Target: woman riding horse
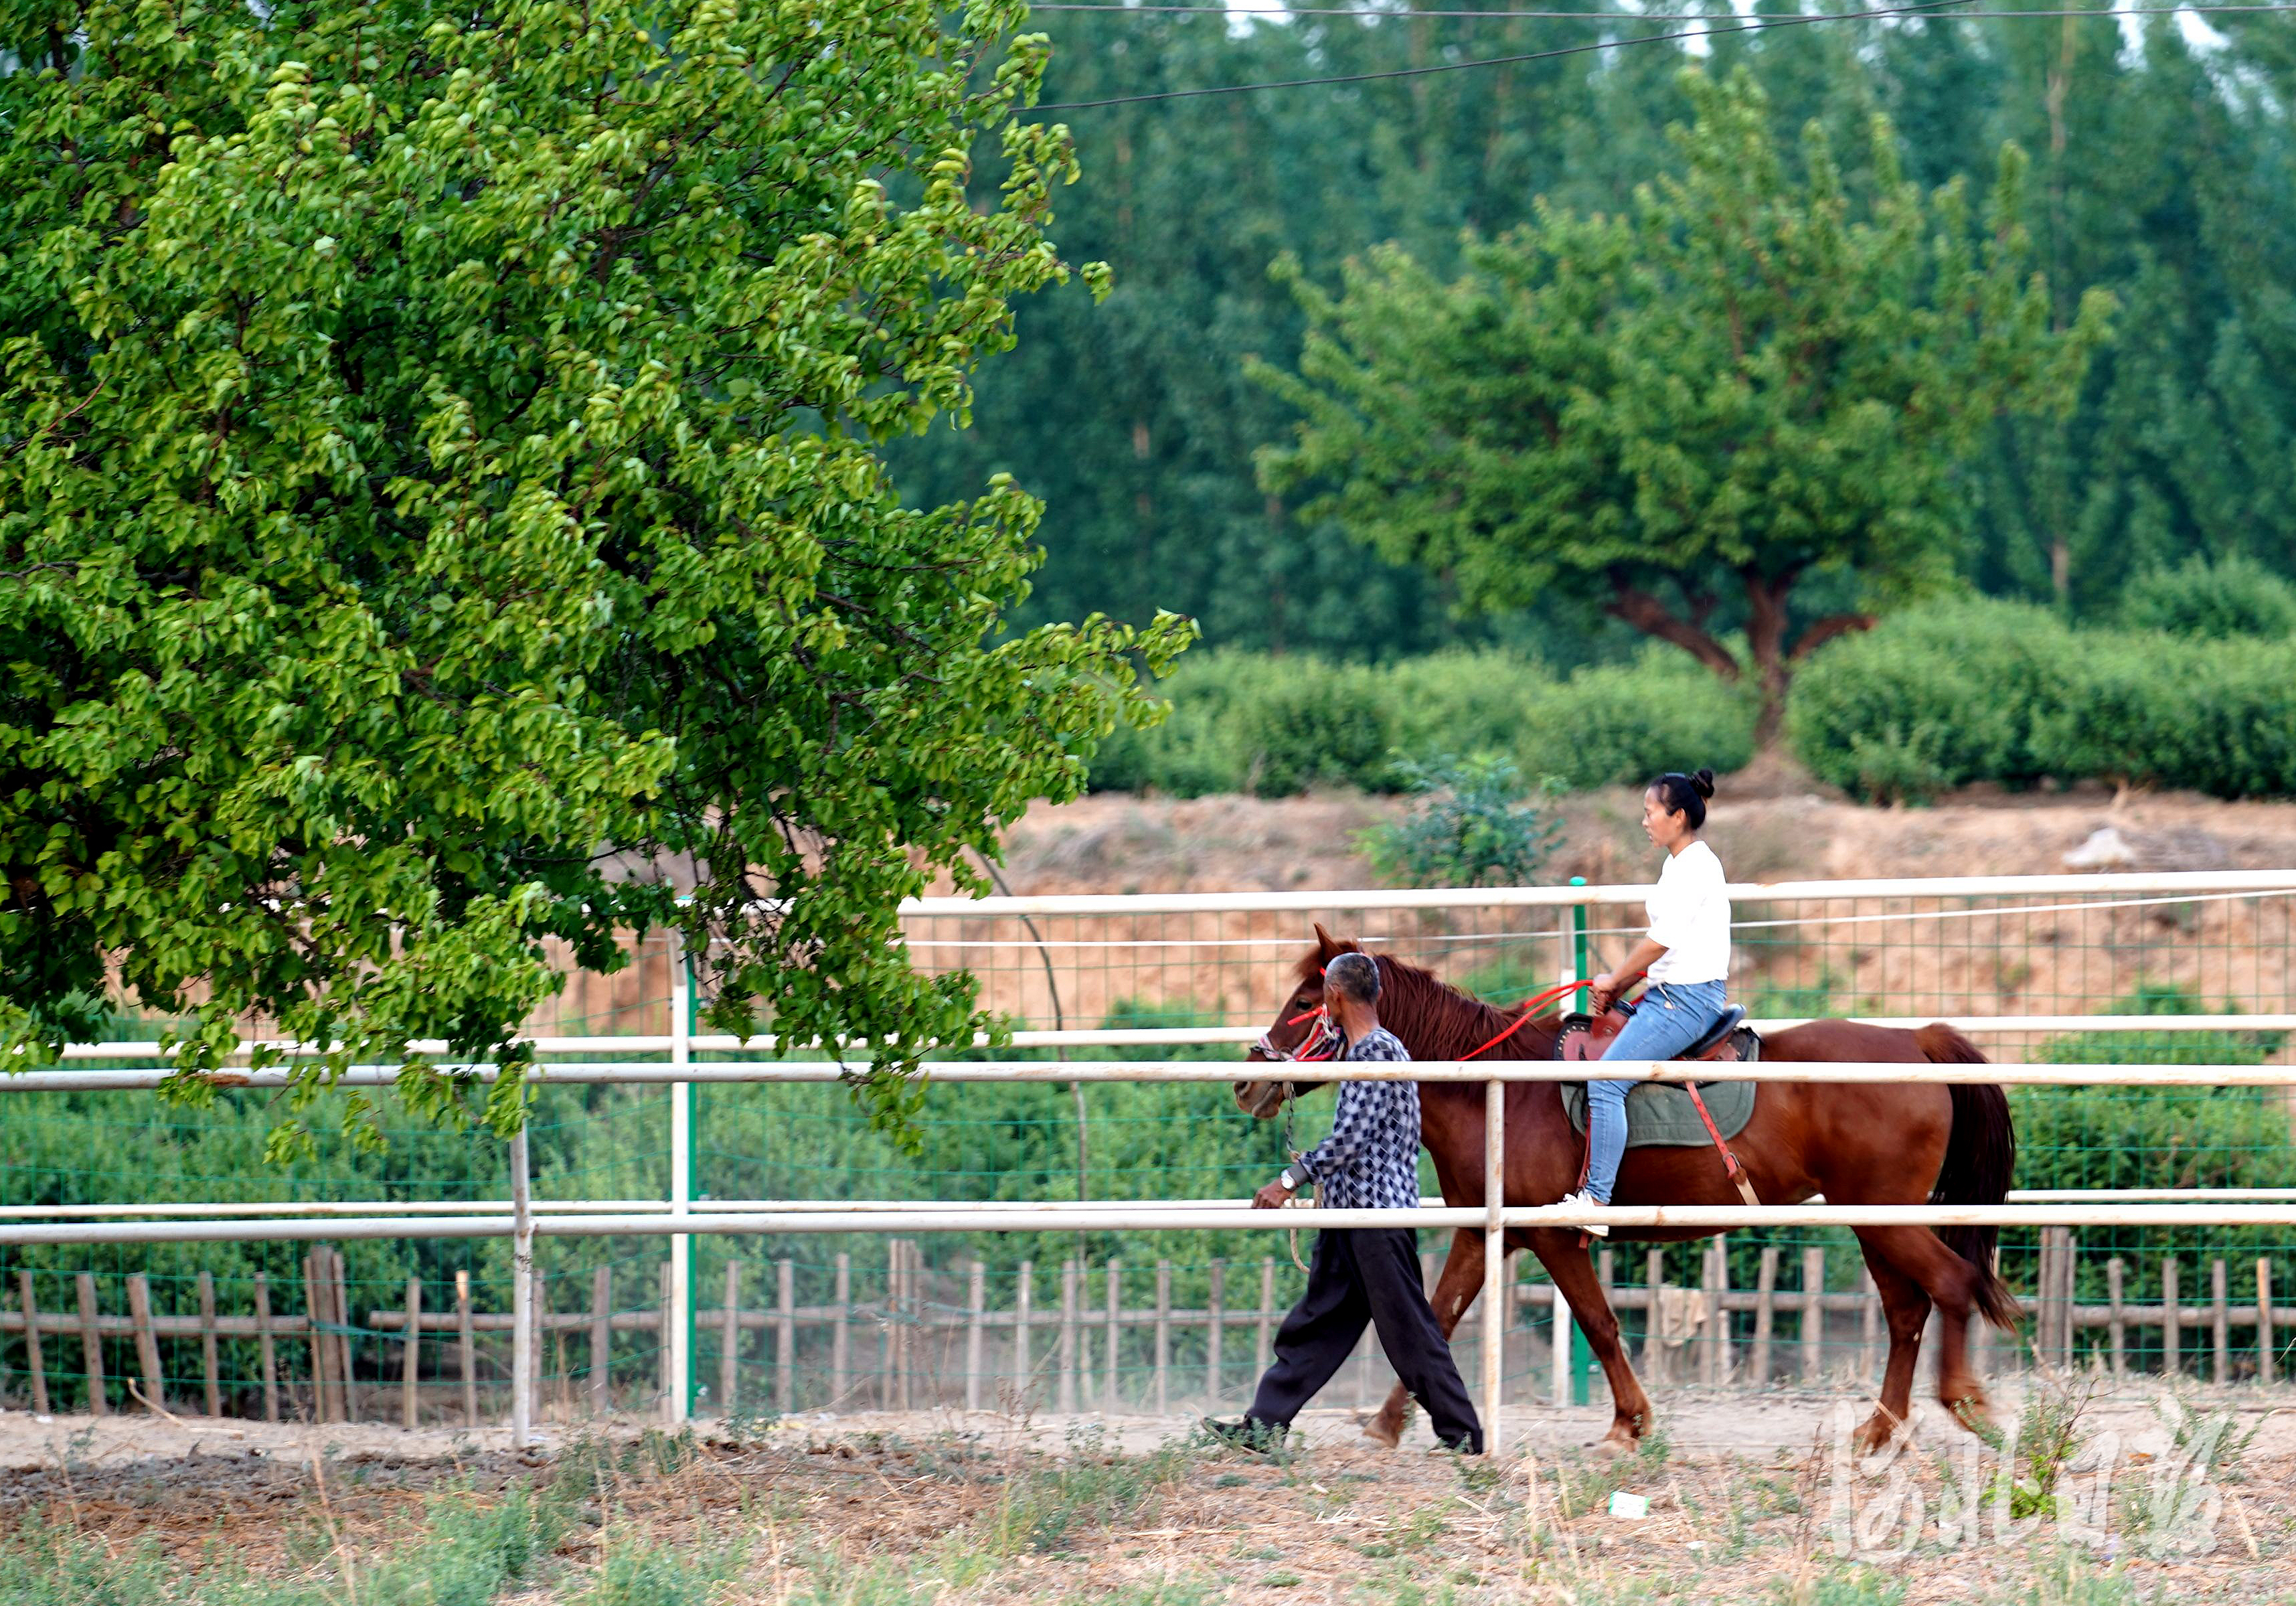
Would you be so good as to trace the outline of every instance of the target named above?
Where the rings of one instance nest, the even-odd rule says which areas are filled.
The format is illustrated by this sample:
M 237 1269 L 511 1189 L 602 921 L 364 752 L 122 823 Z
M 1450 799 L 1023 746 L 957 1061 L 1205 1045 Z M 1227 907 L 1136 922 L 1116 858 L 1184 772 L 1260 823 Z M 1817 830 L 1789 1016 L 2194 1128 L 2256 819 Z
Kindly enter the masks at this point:
M 1669 856 L 1648 899 L 1649 931 L 1620 969 L 1593 978 L 1589 1007 L 1599 1016 L 1636 976 L 1646 975 L 1650 984 L 1634 1013 L 1601 1056 L 1603 1060 L 1660 1061 L 1674 1059 L 1695 1043 L 1718 1020 L 1726 1006 L 1726 977 L 1730 957 L 1730 908 L 1723 868 L 1713 849 L 1699 838 L 1716 778 L 1709 767 L 1692 775 L 1671 772 L 1657 777 L 1645 791 L 1642 822 L 1647 837 Z M 1628 1137 L 1627 1098 L 1632 1080 L 1591 1078 L 1587 1085 L 1589 1160 L 1586 1187 L 1567 1194 L 1562 1203 L 1579 1208 L 1610 1204 Z M 1609 1226 L 1591 1224 L 1583 1230 L 1607 1238 Z

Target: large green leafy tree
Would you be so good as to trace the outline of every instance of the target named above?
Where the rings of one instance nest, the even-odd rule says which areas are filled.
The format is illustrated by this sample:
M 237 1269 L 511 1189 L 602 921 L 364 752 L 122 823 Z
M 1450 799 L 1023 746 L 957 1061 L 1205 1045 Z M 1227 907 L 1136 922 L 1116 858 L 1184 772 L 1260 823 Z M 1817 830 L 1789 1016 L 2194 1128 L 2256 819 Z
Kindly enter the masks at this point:
M 1257 370 L 1304 414 L 1294 441 L 1261 459 L 1272 489 L 1314 488 L 1308 516 L 1332 516 L 1382 553 L 1450 573 L 1470 606 L 1517 607 L 1556 590 L 1579 594 L 1735 680 L 1742 665 L 1708 623 L 1723 594 L 1739 595 L 1767 732 L 1775 730 L 1793 659 L 1870 617 L 1862 606 L 1802 621 L 1792 613 L 1798 586 L 1824 572 L 1853 576 L 1868 603 L 1940 583 L 1951 575 L 1960 529 L 1953 467 L 1996 414 L 2065 407 L 2106 323 L 2106 298 L 2086 297 L 2070 328 L 2051 327 L 2049 297 L 2014 220 L 2020 155 L 2006 148 L 1988 228 L 1972 228 L 1958 184 L 1929 194 L 1900 176 L 1891 129 L 1873 125 L 1871 201 L 1848 193 L 1816 123 L 1792 174 L 1770 128 L 1766 95 L 1742 73 L 1722 84 L 1686 74 L 1695 121 L 1673 132 L 1679 165 L 1617 216 L 1543 207 L 1535 224 L 1471 250 L 1467 274 L 1447 283 L 1392 247 L 1350 266 L 1337 298 L 1300 284 L 1312 327 L 1298 371 Z
M 674 922 L 707 971 L 720 1028 L 865 1039 L 882 1068 L 979 1026 L 968 980 L 914 973 L 893 938 L 896 901 L 979 849 L 1035 795 L 1074 792 L 1097 737 L 1146 709 L 1136 666 L 1161 667 L 1191 628 L 1168 617 L 1139 635 L 1098 619 L 996 640 L 1001 610 L 1025 594 L 1038 505 L 1004 476 L 972 500 L 918 511 L 896 496 L 876 443 L 968 406 L 975 363 L 1011 343 L 1011 299 L 1069 274 L 1045 230 L 1073 163 L 1063 127 L 1017 121 L 1046 62 L 1015 3 L 806 5 L 487 3 L 449 12 L 415 0 L 201 8 L 16 0 L 0 12 L 0 1048 L 22 1065 L 93 1027 L 93 999 L 123 985 L 150 1007 L 188 1013 L 186 1069 L 215 1064 L 252 1016 L 283 1035 L 342 1045 L 298 1090 L 307 1105 L 334 1063 L 390 1056 L 416 1103 L 452 1115 L 462 1090 L 406 1048 L 423 1037 L 516 1066 L 507 1037 L 554 986 L 551 938 L 591 967 L 618 963 L 617 933 Z M 984 138 L 1002 182 L 986 199 L 967 189 Z M 499 1130 L 517 1121 L 514 1075 L 486 1110 Z M 890 1076 L 871 1082 L 890 1118 L 906 1096 Z

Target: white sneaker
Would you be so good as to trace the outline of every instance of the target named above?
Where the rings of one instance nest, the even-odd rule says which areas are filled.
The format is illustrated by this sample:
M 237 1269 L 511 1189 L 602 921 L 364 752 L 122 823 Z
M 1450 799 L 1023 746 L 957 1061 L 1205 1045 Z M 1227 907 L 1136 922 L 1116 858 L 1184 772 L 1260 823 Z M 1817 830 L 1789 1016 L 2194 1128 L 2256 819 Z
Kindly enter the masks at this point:
M 1588 1192 L 1581 1189 L 1568 1193 L 1557 1202 L 1559 1206 L 1577 1209 L 1584 1209 L 1605 1208 L 1602 1201 L 1595 1200 Z M 1607 1225 L 1589 1224 L 1581 1225 L 1578 1230 L 1596 1238 L 1607 1238 L 1611 1230 Z

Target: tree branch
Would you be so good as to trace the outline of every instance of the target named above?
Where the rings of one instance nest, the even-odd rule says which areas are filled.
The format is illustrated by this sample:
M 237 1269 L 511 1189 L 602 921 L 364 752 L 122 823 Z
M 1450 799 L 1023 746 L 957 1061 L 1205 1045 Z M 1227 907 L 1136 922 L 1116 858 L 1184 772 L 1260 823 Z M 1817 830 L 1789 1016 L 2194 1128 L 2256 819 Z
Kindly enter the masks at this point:
M 1836 614 L 1816 621 L 1800 635 L 1789 653 L 1791 659 L 1799 660 L 1807 656 L 1818 647 L 1840 635 L 1864 631 L 1872 627 L 1876 621 L 1874 615 L 1859 612 Z
M 1616 583 L 1615 595 L 1603 610 L 1644 633 L 1679 646 L 1725 679 L 1733 682 L 1740 677 L 1741 668 L 1736 660 L 1711 635 L 1675 615 L 1660 600 L 1622 581 Z

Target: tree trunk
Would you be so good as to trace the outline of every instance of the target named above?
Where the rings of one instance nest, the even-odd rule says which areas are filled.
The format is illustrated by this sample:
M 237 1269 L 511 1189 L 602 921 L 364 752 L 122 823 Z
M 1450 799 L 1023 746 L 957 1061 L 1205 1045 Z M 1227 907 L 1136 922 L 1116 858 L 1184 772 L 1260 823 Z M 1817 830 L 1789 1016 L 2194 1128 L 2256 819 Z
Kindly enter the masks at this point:
M 1749 602 L 1747 636 L 1759 690 L 1759 701 L 1754 735 L 1758 751 L 1774 747 L 1782 726 L 1790 676 L 1784 646 L 1788 618 L 1787 602 L 1796 578 L 1792 573 L 1774 578 L 1749 572 L 1744 576 Z

